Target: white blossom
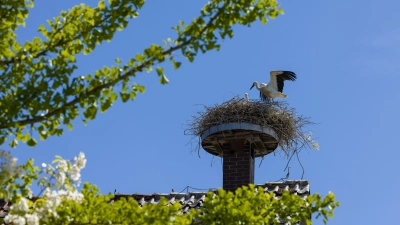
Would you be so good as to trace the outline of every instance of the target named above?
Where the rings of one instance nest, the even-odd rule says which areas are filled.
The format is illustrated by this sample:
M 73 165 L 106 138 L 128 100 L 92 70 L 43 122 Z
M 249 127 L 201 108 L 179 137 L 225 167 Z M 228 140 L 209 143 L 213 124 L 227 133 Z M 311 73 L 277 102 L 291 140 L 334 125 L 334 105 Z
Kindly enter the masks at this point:
M 32 199 L 33 195 L 33 194 L 32 190 L 28 188 L 29 189 L 28 198 Z
M 84 197 L 83 194 L 82 194 L 75 190 L 76 191 L 66 190 L 68 191 L 62 190 L 61 189 L 58 193 L 61 198 L 65 198 L 67 200 L 72 200 L 79 203 L 83 200 Z
M 48 188 L 46 188 L 44 192 L 44 198 L 46 201 L 39 207 L 35 208 L 35 215 L 38 219 L 42 218 L 46 218 L 48 215 L 48 213 L 51 213 L 54 217 L 58 217 L 58 214 L 56 212 L 56 207 L 60 205 L 62 201 L 62 199 L 70 200 L 74 201 L 78 203 L 81 203 L 84 197 L 84 195 L 75 190 L 59 190 L 58 192 L 54 190 L 52 191 Z M 34 219 L 36 218 L 32 218 L 32 222 Z
M 81 151 L 77 157 L 74 157 L 75 164 L 76 164 L 79 169 L 83 169 L 85 167 L 86 163 L 87 159 L 86 161 L 85 154 L 82 152 Z
M 23 175 L 24 171 L 21 167 L 17 165 L 17 158 L 11 158 L 11 155 L 6 154 L 4 155 L 5 163 L 4 161 L 1 165 L 1 169 L 4 171 L 7 171 L 10 175 L 11 176 L 15 176 L 20 177 Z
M 25 218 L 22 218 L 24 217 L 17 215 L 9 214 L 4 218 L 4 222 L 7 224 L 20 225 L 25 225 L 26 223 Z
M 34 214 L 27 214 L 25 215 L 27 223 L 27 225 L 39 225 L 39 219 L 36 213 L 32 213 Z
M 68 191 L 66 191 L 62 189 L 63 190 L 59 190 L 58 193 L 58 195 L 61 197 L 65 197 L 65 196 L 67 192 Z
M 80 174 L 80 170 L 76 164 L 72 166 L 71 169 L 71 176 L 72 180 L 77 181 L 79 180 L 81 175 Z
M 15 204 L 12 205 L 11 208 L 13 210 L 21 212 L 28 212 L 29 208 L 28 202 L 26 198 L 21 198 L 20 201 Z
M 10 161 L 12 158 L 12 156 L 10 152 L 2 150 L 0 150 L 0 158 L 7 160 L 5 161 Z
M 317 142 L 314 142 L 313 141 L 312 146 L 314 149 L 319 150 L 319 146 Z
M 76 157 L 74 157 L 75 164 L 68 169 L 69 161 L 60 159 L 55 169 L 51 164 L 42 163 L 42 168 L 47 174 L 47 176 L 42 177 L 43 180 L 49 182 L 48 177 L 51 177 L 55 179 L 55 186 L 61 190 L 52 190 L 48 187 L 44 190 L 43 197 L 43 202 L 40 206 L 36 206 L 33 210 L 33 213 L 29 214 L 29 203 L 27 198 L 22 198 L 16 203 L 11 206 L 12 211 L 4 218 L 5 223 L 16 225 L 39 225 L 39 220 L 47 218 L 50 214 L 56 218 L 58 217 L 56 209 L 61 203 L 63 199 L 80 203 L 84 200 L 84 195 L 76 190 L 75 191 L 74 184 L 68 185 L 65 182 L 68 176 L 79 185 L 81 176 L 80 172 L 85 166 L 87 161 L 84 154 L 82 152 Z M 18 174 L 23 174 L 23 168 L 17 165 L 17 159 L 12 157 L 10 153 L 0 150 L 0 169 L 8 172 L 12 175 Z M 32 197 L 32 193 L 30 189 L 28 189 L 30 198 Z M 17 214 L 12 214 L 14 212 Z
M 66 160 L 62 159 L 58 162 L 57 169 L 58 169 L 63 172 L 67 172 L 68 168 L 68 165 Z
M 61 200 L 57 192 L 53 190 L 52 192 L 49 188 L 46 188 L 44 192 L 44 196 L 46 197 L 47 201 L 51 207 L 55 206 L 54 207 L 58 206 L 61 202 Z
M 59 189 L 65 182 L 65 180 L 66 176 L 64 172 L 58 172 L 56 176 L 56 185 Z

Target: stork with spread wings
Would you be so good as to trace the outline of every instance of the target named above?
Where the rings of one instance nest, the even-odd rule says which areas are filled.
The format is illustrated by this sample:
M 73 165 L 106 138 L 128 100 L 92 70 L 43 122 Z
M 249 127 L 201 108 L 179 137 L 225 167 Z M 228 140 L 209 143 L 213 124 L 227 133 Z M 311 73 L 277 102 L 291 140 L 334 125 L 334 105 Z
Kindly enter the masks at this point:
M 250 90 L 254 87 L 256 87 L 260 92 L 260 97 L 262 101 L 267 101 L 270 99 L 281 98 L 285 98 L 289 97 L 286 94 L 282 93 L 284 85 L 284 81 L 286 80 L 295 81 L 297 77 L 295 73 L 291 71 L 271 71 L 270 74 L 270 80 L 268 84 L 262 83 L 259 85 L 257 81 L 254 82 L 250 89 Z

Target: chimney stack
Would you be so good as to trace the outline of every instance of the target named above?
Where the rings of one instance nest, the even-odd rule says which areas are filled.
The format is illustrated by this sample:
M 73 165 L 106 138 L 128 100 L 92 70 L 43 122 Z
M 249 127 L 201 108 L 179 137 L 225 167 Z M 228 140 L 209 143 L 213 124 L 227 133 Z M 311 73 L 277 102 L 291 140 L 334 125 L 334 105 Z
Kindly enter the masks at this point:
M 274 131 L 270 128 L 248 123 L 226 123 L 209 128 L 201 135 L 202 145 L 203 149 L 209 153 L 223 158 L 223 189 L 230 191 L 235 191 L 236 189 L 245 185 L 254 184 L 254 162 L 256 157 L 261 157 L 274 151 L 278 145 L 277 137 Z
M 254 151 L 251 147 L 250 143 L 244 143 L 245 140 L 240 140 L 222 145 L 223 153 L 223 189 L 231 191 L 235 191 L 239 187 L 250 184 L 254 184 Z

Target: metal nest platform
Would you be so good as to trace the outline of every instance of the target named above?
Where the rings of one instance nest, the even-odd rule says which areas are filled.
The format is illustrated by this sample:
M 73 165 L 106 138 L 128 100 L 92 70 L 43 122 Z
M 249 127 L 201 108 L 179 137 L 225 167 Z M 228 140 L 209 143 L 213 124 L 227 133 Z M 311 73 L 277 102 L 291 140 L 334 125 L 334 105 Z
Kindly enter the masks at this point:
M 222 156 L 222 145 L 239 141 L 243 141 L 243 145 L 247 142 L 251 144 L 252 148 L 254 151 L 255 157 L 260 157 L 270 153 L 274 151 L 278 146 L 278 138 L 274 130 L 268 127 L 263 127 L 259 125 L 255 124 L 247 123 L 227 123 L 214 126 L 206 130 L 201 136 L 201 143 L 204 150 L 213 155 L 218 156 Z
M 203 106 L 203 108 L 192 115 L 192 119 L 187 121 L 185 134 L 195 137 L 195 148 L 202 146 L 205 151 L 217 156 L 221 156 L 223 145 L 228 143 L 236 146 L 247 143 L 251 143 L 257 157 L 272 153 L 279 145 L 279 152 L 283 151 L 285 156 L 288 157 L 294 152 L 299 150 L 304 146 L 310 146 L 314 143 L 308 136 L 308 132 L 303 129 L 308 125 L 314 124 L 308 118 L 296 113 L 295 109 L 290 107 L 285 101 L 277 101 L 263 102 L 252 100 L 248 101 L 236 97 L 227 101 L 209 106 Z

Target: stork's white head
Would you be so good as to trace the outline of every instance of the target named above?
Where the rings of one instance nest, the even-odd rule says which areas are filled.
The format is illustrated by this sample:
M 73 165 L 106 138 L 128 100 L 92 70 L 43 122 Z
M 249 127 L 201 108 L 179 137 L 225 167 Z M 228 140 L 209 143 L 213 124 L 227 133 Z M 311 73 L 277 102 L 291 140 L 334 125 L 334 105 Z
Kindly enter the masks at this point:
M 253 84 L 250 89 L 251 90 L 255 85 L 257 87 L 258 86 L 258 82 L 256 81 L 254 82 L 253 83 Z

